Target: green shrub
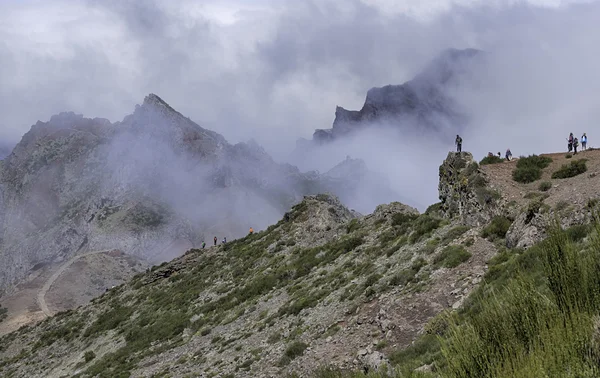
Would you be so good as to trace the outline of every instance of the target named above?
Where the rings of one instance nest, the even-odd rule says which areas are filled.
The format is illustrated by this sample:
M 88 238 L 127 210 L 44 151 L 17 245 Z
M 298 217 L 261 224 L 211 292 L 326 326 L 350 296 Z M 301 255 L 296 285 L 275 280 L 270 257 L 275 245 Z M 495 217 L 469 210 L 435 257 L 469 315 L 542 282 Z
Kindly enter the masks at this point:
M 510 219 L 502 216 L 495 216 L 490 223 L 490 224 L 485 227 L 482 231 L 482 237 L 486 238 L 491 241 L 495 240 L 497 238 L 505 238 L 506 234 L 512 223 Z
M 570 159 L 574 156 L 571 154 L 566 154 L 565 157 L 566 159 Z
M 412 221 L 413 221 L 419 216 L 415 214 L 395 213 L 392 217 L 392 225 L 395 226 L 400 226 Z
M 544 376 L 589 377 L 599 376 L 598 362 L 600 351 L 594 335 L 596 331 L 595 319 L 600 309 L 600 295 L 597 289 L 600 278 L 600 238 L 594 237 L 588 249 L 582 249 L 572 244 L 568 232 L 561 231 L 556 223 L 549 231 L 549 236 L 546 240 L 522 253 L 502 253 L 490 261 L 491 268 L 486 275 L 486 282 L 497 282 L 502 275 L 511 271 L 509 280 L 501 279 L 502 285 L 494 285 L 495 290 L 479 290 L 479 296 L 474 298 L 478 310 L 461 319 L 452 322 L 446 337 L 441 338 L 442 350 L 447 365 L 443 372 L 443 377 L 540 377 Z
M 467 226 L 457 226 L 455 227 L 450 229 L 442 239 L 441 244 L 447 244 L 456 239 L 460 237 L 460 236 L 471 229 Z
M 401 271 L 393 276 L 390 280 L 389 284 L 392 286 L 404 286 L 409 283 L 418 282 L 418 280 L 416 277 L 423 267 L 427 265 L 427 261 L 422 258 L 418 258 L 412 263 L 410 267 Z
M 583 173 L 587 172 L 586 159 L 581 159 L 572 161 L 568 164 L 564 164 L 561 168 L 553 173 L 552 176 L 553 179 L 564 179 L 576 176 Z
M 439 215 L 439 214 L 441 210 L 441 202 L 440 202 L 433 204 L 428 207 L 425 212 L 425 214 L 430 215 Z
M 471 253 L 466 250 L 463 246 L 457 245 L 455 246 L 448 246 L 434 258 L 434 266 L 437 267 L 453 268 L 468 260 L 472 255 Z
M 546 168 L 552 161 L 552 159 L 548 157 L 543 157 L 535 155 L 532 155 L 528 157 L 524 157 L 520 158 L 517 162 L 516 168 L 513 172 L 512 176 L 514 181 L 521 183 L 530 183 L 535 181 L 541 178 L 542 174 L 542 169 Z
M 294 359 L 304 354 L 304 352 L 308 346 L 306 343 L 299 341 L 295 341 L 289 345 L 286 349 L 284 355 L 290 359 Z
M 545 192 L 551 189 L 552 188 L 552 184 L 549 182 L 545 181 L 541 183 L 540 184 L 538 189 L 541 190 L 539 191 Z
M 86 363 L 90 362 L 92 360 L 96 357 L 95 353 L 92 351 L 86 351 L 84 354 L 84 359 Z
M 487 156 L 482 159 L 479 164 L 481 165 L 485 165 L 501 163 L 505 160 L 495 155 L 491 155 L 493 156 Z
M 428 215 L 424 214 L 417 218 L 413 224 L 413 231 L 409 237 L 409 241 L 414 244 L 423 238 L 424 236 L 429 235 L 436 229 L 440 226 L 442 220 Z

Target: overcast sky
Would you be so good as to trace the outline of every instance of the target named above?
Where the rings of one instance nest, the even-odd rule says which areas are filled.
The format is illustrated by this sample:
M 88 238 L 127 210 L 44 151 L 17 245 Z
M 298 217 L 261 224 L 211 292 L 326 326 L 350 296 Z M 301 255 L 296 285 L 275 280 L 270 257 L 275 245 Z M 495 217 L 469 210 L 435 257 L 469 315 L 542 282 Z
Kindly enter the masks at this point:
M 390 84 L 399 84 L 413 77 L 427 62 L 444 49 L 473 47 L 492 52 L 494 59 L 487 72 L 480 73 L 480 80 L 457 95 L 459 101 L 471 112 L 479 127 L 465 134 L 465 148 L 482 155 L 489 150 L 504 151 L 509 145 L 515 154 L 563 149 L 565 126 L 578 133 L 587 128 L 592 146 L 594 138 L 591 126 L 597 128 L 600 111 L 598 96 L 600 89 L 600 3 L 592 1 L 529 0 L 525 1 L 473 0 L 203 0 L 0 0 L 0 140 L 15 142 L 37 121 L 69 109 L 89 117 L 102 117 L 118 122 L 150 93 L 156 93 L 176 109 L 206 128 L 214 129 L 233 143 L 254 138 L 278 160 L 283 161 L 298 137 L 310 138 L 315 128 L 331 128 L 336 104 L 352 110 L 361 108 L 368 88 Z M 430 155 L 432 167 L 448 151 L 442 149 Z M 435 195 L 437 177 L 432 174 L 431 191 L 425 202 Z M 494 140 L 493 147 L 483 142 Z

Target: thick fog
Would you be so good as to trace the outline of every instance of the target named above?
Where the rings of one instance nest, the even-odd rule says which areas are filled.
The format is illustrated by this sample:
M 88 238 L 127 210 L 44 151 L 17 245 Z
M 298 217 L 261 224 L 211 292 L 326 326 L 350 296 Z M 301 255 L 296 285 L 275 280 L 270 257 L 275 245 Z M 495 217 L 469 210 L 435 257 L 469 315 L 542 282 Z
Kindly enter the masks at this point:
M 465 150 L 472 151 L 478 160 L 488 152 L 504 152 L 509 146 L 514 155 L 555 151 L 565 148 L 565 138 L 571 131 L 579 135 L 586 131 L 593 147 L 600 113 L 597 94 L 600 88 L 598 21 L 600 17 L 600 3 L 588 1 L 439 1 L 431 2 L 367 0 L 273 1 L 206 1 L 201 3 L 185 0 L 168 1 L 0 1 L 0 137 L 3 143 L 16 143 L 32 124 L 65 110 L 118 121 L 150 92 L 157 93 L 177 110 L 207 128 L 223 134 L 231 144 L 253 138 L 280 162 L 290 161 L 297 137 L 310 138 L 314 129 L 331 127 L 336 105 L 359 110 L 370 87 L 404 83 L 415 75 L 433 58 L 446 48 L 478 48 L 490 54 L 489 62 L 453 91 L 454 98 L 472 119 L 462 132 Z M 437 200 L 437 167 L 454 144 L 451 138 L 445 143 L 428 136 L 391 138 L 387 132 L 367 131 L 315 154 L 313 161 L 295 161 L 304 169 L 328 170 L 347 155 L 364 158 L 371 169 L 386 174 L 395 189 L 421 209 Z

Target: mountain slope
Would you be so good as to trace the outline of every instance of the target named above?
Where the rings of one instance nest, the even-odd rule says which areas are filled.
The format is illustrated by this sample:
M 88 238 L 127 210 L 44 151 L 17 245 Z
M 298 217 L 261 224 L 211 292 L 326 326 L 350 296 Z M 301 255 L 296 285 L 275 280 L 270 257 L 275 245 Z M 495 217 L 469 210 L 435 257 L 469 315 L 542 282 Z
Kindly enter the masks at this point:
M 39 122 L 26 133 L 11 155 L 0 163 L 0 227 L 2 231 L 0 246 L 0 290 L 8 290 L 26 276 L 32 267 L 38 264 L 58 263 L 84 251 L 115 249 L 152 262 L 169 260 L 183 253 L 188 247 L 211 241 L 213 236 L 233 238 L 245 234 L 250 227 L 260 230 L 279 219 L 288 208 L 307 194 L 319 192 L 322 187 L 351 199 L 356 189 L 341 178 L 333 185 L 318 175 L 301 173 L 295 166 L 278 164 L 255 143 L 230 144 L 218 133 L 204 129 L 176 111 L 155 94 L 145 97 L 143 104 L 136 106 L 134 113 L 113 124 L 104 119 L 91 119 L 72 113 L 62 113 L 51 118 L 49 122 Z
M 421 215 L 414 209 L 398 203 L 380 206 L 372 215 L 360 216 L 347 209 L 335 198 L 325 194 L 306 198 L 275 225 L 262 232 L 207 250 L 191 250 L 185 256 L 157 267 L 110 291 L 85 307 L 58 315 L 32 328 L 22 330 L 3 338 L 4 375 L 13 371 L 15 376 L 37 376 L 43 371 L 48 375 L 113 376 L 126 375 L 147 376 L 168 371 L 172 376 L 230 374 L 237 376 L 271 376 L 294 372 L 311 372 L 320 366 L 332 364 L 344 368 L 375 368 L 389 363 L 388 358 L 396 348 L 407 347 L 421 333 L 425 324 L 434 316 L 449 307 L 459 307 L 463 299 L 481 280 L 488 259 L 497 252 L 494 244 L 478 236 L 480 229 L 460 226 L 460 219 L 443 220 L 434 211 Z M 463 167 L 448 166 L 455 177 L 467 172 L 474 178 L 484 173 L 471 167 L 469 154 L 462 154 Z M 492 211 L 487 202 L 481 202 L 481 211 Z

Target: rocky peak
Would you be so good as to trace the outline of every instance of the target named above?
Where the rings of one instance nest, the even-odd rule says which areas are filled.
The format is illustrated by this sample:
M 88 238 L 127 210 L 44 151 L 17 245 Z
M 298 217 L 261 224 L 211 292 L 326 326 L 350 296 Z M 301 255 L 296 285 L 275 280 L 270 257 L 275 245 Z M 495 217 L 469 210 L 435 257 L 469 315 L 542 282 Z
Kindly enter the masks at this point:
M 444 217 L 449 218 L 460 217 L 463 223 L 473 226 L 480 226 L 488 221 L 499 212 L 499 201 L 501 197 L 498 192 L 488 187 L 488 180 L 473 157 L 471 153 L 467 152 L 456 153 L 451 151 L 445 160 L 439 168 L 439 181 L 438 190 L 441 203 L 441 210 Z
M 399 85 L 388 85 L 369 89 L 362 109 L 358 111 L 348 110 L 337 105 L 332 129 L 317 129 L 313 135 L 313 141 L 319 144 L 326 143 L 365 127 L 370 123 L 390 123 L 400 127 L 404 125 L 417 123 L 420 127 L 436 131 L 449 125 L 457 126 L 465 122 L 466 118 L 456 107 L 452 100 L 445 94 L 448 86 L 458 84 L 462 75 L 471 71 L 472 64 L 477 64 L 482 55 L 481 51 L 474 49 L 447 49 L 430 62 L 422 71 L 411 80 Z

